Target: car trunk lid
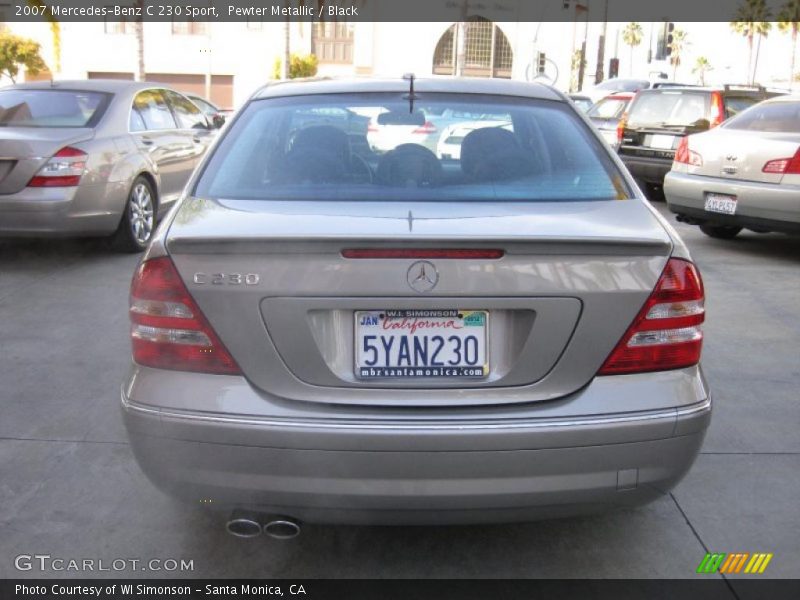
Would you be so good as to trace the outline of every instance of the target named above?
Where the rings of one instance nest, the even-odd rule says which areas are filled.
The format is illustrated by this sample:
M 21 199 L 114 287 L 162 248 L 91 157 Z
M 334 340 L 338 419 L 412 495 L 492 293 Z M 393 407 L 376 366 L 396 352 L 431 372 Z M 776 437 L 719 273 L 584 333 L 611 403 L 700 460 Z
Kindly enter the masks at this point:
M 188 199 L 181 207 L 169 230 L 167 248 L 187 287 L 251 383 L 260 390 L 286 398 L 344 404 L 407 405 L 488 404 L 547 400 L 575 392 L 591 379 L 648 297 L 671 251 L 671 239 L 649 209 L 638 201 L 507 203 L 447 203 L 219 201 Z M 361 379 L 355 375 L 356 312 L 394 310 L 488 310 L 488 376 L 477 379 Z M 430 259 L 438 277 L 435 288 L 422 294 L 410 287 L 409 274 L 414 258 L 345 258 L 343 251 L 351 249 L 495 249 L 503 252 L 502 259 Z

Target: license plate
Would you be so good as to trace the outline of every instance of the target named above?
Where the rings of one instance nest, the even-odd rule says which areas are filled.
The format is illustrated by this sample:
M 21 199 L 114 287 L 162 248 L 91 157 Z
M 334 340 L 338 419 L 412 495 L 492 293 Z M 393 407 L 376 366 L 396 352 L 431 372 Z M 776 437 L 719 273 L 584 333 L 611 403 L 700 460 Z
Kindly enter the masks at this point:
M 673 147 L 675 136 L 669 135 L 655 134 L 651 136 L 650 147 L 660 149 L 672 149 Z
M 419 379 L 481 378 L 488 376 L 489 369 L 486 346 L 489 312 L 482 310 L 436 309 L 431 310 L 391 310 L 355 311 L 355 376 L 362 379 L 384 378 Z
M 711 193 L 707 193 L 705 201 L 705 210 L 709 212 L 721 213 L 722 214 L 734 215 L 736 211 L 737 199 L 735 196 Z

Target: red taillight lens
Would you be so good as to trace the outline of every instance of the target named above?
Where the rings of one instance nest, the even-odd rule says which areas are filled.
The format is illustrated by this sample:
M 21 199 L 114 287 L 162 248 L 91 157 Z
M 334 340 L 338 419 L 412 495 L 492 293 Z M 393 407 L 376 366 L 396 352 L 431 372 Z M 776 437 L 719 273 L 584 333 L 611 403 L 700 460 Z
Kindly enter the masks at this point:
M 686 260 L 673 258 L 669 260 L 652 293 L 628 329 L 601 368 L 597 375 L 612 375 L 667 370 L 691 366 L 699 363 L 703 336 L 701 326 L 704 320 L 704 291 L 701 277 L 694 264 Z
M 701 155 L 693 151 L 689 148 L 688 137 L 683 137 L 679 143 L 679 145 L 675 152 L 674 161 L 676 163 L 688 164 L 694 166 L 703 166 L 703 161 Z
M 775 159 L 767 162 L 762 169 L 762 172 L 766 173 L 785 174 L 800 174 L 800 149 L 799 147 L 794 156 L 790 158 Z
M 722 95 L 718 92 L 712 92 L 711 97 L 711 111 L 710 128 L 718 126 L 724 119 L 724 112 Z
M 500 249 L 419 249 L 379 248 L 358 248 L 354 249 L 344 249 L 341 253 L 344 258 L 355 259 L 431 259 L 435 258 L 442 259 L 498 259 L 504 257 L 504 251 Z
M 160 257 L 142 263 L 134 275 L 131 287 L 130 302 L 131 335 L 134 361 L 141 365 L 164 369 L 235 375 L 241 374 L 241 370 L 214 331 L 187 290 L 174 265 L 169 257 Z
M 28 183 L 28 187 L 73 187 L 78 185 L 86 167 L 87 154 L 83 151 L 72 147 L 65 147 L 58 151 L 38 172 Z
M 624 113 L 618 122 L 616 130 L 617 141 L 621 146 L 623 139 L 624 135 L 624 131 L 626 127 L 627 117 L 627 113 Z
M 412 131 L 412 133 L 417 134 L 431 134 L 436 133 L 437 130 L 434 124 L 427 120 L 422 126 L 417 128 Z

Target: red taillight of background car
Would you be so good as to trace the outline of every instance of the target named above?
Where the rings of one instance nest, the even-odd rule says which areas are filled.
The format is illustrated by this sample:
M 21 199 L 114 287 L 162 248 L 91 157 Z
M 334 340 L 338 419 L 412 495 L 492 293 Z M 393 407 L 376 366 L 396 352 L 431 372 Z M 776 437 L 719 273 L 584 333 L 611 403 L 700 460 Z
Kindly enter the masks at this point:
M 800 149 L 799 147 L 793 157 L 770 160 L 762 167 L 762 172 L 766 173 L 785 174 L 800 174 Z
M 624 134 L 625 129 L 628 116 L 626 112 L 621 117 L 618 122 L 616 130 L 617 142 L 621 145 L 623 140 Z
M 429 121 L 425 121 L 423 125 L 417 128 L 412 131 L 413 134 L 434 134 L 437 130 L 434 124 Z
M 692 151 L 689 147 L 688 137 L 683 137 L 679 143 L 678 147 L 676 150 L 674 158 L 674 162 L 696 166 L 702 166 L 703 164 L 702 156 L 696 152 Z
M 704 320 L 704 291 L 701 277 L 694 264 L 686 260 L 673 258 L 669 260 L 654 289 L 635 319 L 600 369 L 597 375 L 611 375 L 659 371 L 687 367 L 697 364 L 700 359 L 703 335 L 701 327 Z
M 241 374 L 240 368 L 216 334 L 189 293 L 169 257 L 160 257 L 143 262 L 136 271 L 131 285 L 130 304 L 131 335 L 134 361 L 140 365 L 164 369 L 234 375 Z
M 722 123 L 724 119 L 724 114 L 723 99 L 720 92 L 712 92 L 711 97 L 711 111 L 710 128 L 714 128 Z
M 60 150 L 51 158 L 47 162 L 28 183 L 28 187 L 73 187 L 78 185 L 86 167 L 87 154 L 83 151 L 72 147 L 65 147 Z

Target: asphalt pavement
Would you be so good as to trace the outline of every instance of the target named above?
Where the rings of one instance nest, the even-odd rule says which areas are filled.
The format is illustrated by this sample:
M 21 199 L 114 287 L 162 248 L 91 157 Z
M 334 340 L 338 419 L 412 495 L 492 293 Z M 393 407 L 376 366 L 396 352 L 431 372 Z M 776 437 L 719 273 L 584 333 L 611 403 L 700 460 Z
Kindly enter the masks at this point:
M 712 424 L 701 454 L 692 470 L 673 492 L 648 506 L 600 516 L 497 526 L 420 528 L 309 526 L 294 540 L 281 542 L 265 537 L 243 540 L 225 534 L 222 515 L 172 501 L 154 488 L 139 470 L 128 446 L 119 411 L 119 386 L 129 365 L 127 293 L 137 256 L 114 254 L 95 241 L 0 241 L 0 577 L 116 576 L 267 577 L 548 577 L 691 578 L 706 552 L 772 552 L 774 556 L 762 578 L 800 576 L 800 250 L 800 237 L 745 232 L 731 242 L 706 238 L 696 227 L 676 224 L 698 263 L 706 284 L 707 318 L 703 364 L 715 400 Z M 193 561 L 193 570 L 174 573 L 127 567 L 125 571 L 83 572 L 15 568 L 16 556 L 37 554 L 66 559 L 116 560 L 184 559 Z

